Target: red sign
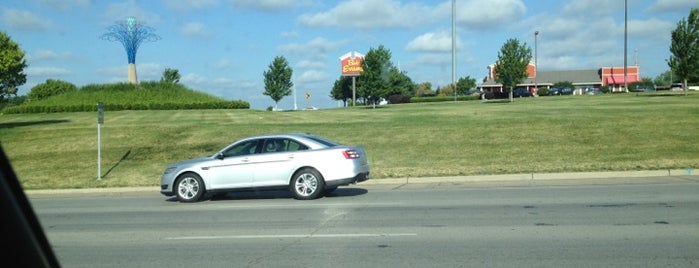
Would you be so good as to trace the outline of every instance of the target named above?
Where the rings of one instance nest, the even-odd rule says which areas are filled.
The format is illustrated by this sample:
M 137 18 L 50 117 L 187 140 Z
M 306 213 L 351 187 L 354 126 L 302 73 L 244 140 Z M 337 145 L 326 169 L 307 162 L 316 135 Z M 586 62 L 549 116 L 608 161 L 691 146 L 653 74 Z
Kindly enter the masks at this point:
M 349 52 L 344 55 L 340 57 L 341 64 L 342 76 L 359 76 L 363 71 L 363 66 L 362 68 L 363 63 L 364 55 L 353 51 L 354 52 Z

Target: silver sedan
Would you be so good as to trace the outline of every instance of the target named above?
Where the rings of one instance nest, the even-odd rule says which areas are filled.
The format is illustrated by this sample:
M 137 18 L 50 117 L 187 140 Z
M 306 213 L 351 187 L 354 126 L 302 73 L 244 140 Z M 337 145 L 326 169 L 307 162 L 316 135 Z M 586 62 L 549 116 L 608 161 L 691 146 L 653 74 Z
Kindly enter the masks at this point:
M 212 193 L 245 190 L 268 190 L 288 189 L 293 193 L 295 198 L 305 200 L 317 198 L 334 190 L 339 186 L 349 185 L 369 179 L 369 165 L 364 149 L 358 146 L 346 146 L 312 134 L 290 133 L 284 134 L 254 136 L 235 142 L 210 156 L 187 160 L 168 166 L 161 177 L 161 193 L 166 196 L 175 196 L 182 202 L 194 202 L 202 199 L 206 192 Z

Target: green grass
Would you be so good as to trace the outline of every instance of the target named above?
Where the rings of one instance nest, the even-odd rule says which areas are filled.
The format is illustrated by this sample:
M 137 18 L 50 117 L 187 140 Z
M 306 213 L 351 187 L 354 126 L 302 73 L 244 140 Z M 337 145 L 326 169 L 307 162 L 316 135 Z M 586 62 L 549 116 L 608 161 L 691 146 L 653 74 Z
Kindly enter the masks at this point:
M 157 186 L 162 171 L 167 164 L 193 157 L 208 155 L 235 140 L 251 135 L 280 132 L 310 132 L 347 144 L 364 146 L 375 178 L 527 173 L 644 170 L 696 168 L 699 164 L 699 94 L 673 95 L 620 94 L 596 96 L 568 96 L 516 99 L 514 103 L 473 101 L 391 105 L 374 109 L 362 107 L 310 111 L 276 112 L 252 110 L 206 110 L 106 111 L 102 134 L 102 180 L 97 181 L 97 112 L 0 115 L 0 140 L 25 189 L 41 189 L 140 186 Z
M 113 111 L 120 110 L 167 110 L 208 108 L 213 109 L 249 109 L 249 103 L 242 101 L 229 101 L 198 91 L 189 89 L 182 85 L 170 83 L 146 81 L 136 85 L 126 83 L 104 84 L 93 84 L 84 86 L 78 90 L 52 96 L 39 100 L 29 100 L 19 105 L 7 107 L 1 111 L 5 114 L 28 113 L 59 112 L 74 112 L 97 111 L 97 102 L 102 102 L 106 108 Z

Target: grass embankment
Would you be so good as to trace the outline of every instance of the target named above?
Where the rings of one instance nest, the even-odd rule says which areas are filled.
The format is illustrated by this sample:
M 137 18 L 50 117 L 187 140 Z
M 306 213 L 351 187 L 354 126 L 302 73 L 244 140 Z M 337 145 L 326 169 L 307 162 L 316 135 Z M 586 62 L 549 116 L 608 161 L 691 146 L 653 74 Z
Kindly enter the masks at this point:
M 645 170 L 695 168 L 699 167 L 699 95 L 666 95 L 621 94 L 596 96 L 569 96 L 516 99 L 514 103 L 498 102 L 482 103 L 477 101 L 394 105 L 374 109 L 361 107 L 312 111 L 278 112 L 246 110 L 106 111 L 102 134 L 102 181 L 97 181 L 97 134 L 95 112 L 8 115 L 0 115 L 0 139 L 25 189 L 75 188 L 133 186 L 158 186 L 162 170 L 170 163 L 189 158 L 210 154 L 233 141 L 250 135 L 279 132 L 310 132 L 347 144 L 364 146 L 368 154 L 374 178 L 553 172 Z
M 122 110 L 167 110 L 190 109 L 249 109 L 249 103 L 242 101 L 229 101 L 198 91 L 189 89 L 182 85 L 173 83 L 157 82 L 146 81 L 136 85 L 126 83 L 104 84 L 93 84 L 84 86 L 80 89 L 38 100 L 30 100 L 16 106 L 8 107 L 1 111 L 5 114 L 28 113 L 76 112 L 97 111 L 97 102 L 102 102 L 106 109 L 113 111 Z

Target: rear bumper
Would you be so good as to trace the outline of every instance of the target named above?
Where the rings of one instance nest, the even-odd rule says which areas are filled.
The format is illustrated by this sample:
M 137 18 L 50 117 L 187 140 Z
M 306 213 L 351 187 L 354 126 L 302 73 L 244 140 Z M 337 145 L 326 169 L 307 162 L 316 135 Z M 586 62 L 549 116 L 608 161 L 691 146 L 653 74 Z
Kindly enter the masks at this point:
M 350 178 L 335 180 L 330 181 L 326 181 L 326 187 L 331 188 L 340 186 L 344 186 L 352 184 L 354 184 L 365 181 L 369 179 L 369 172 L 358 173 L 355 177 Z

